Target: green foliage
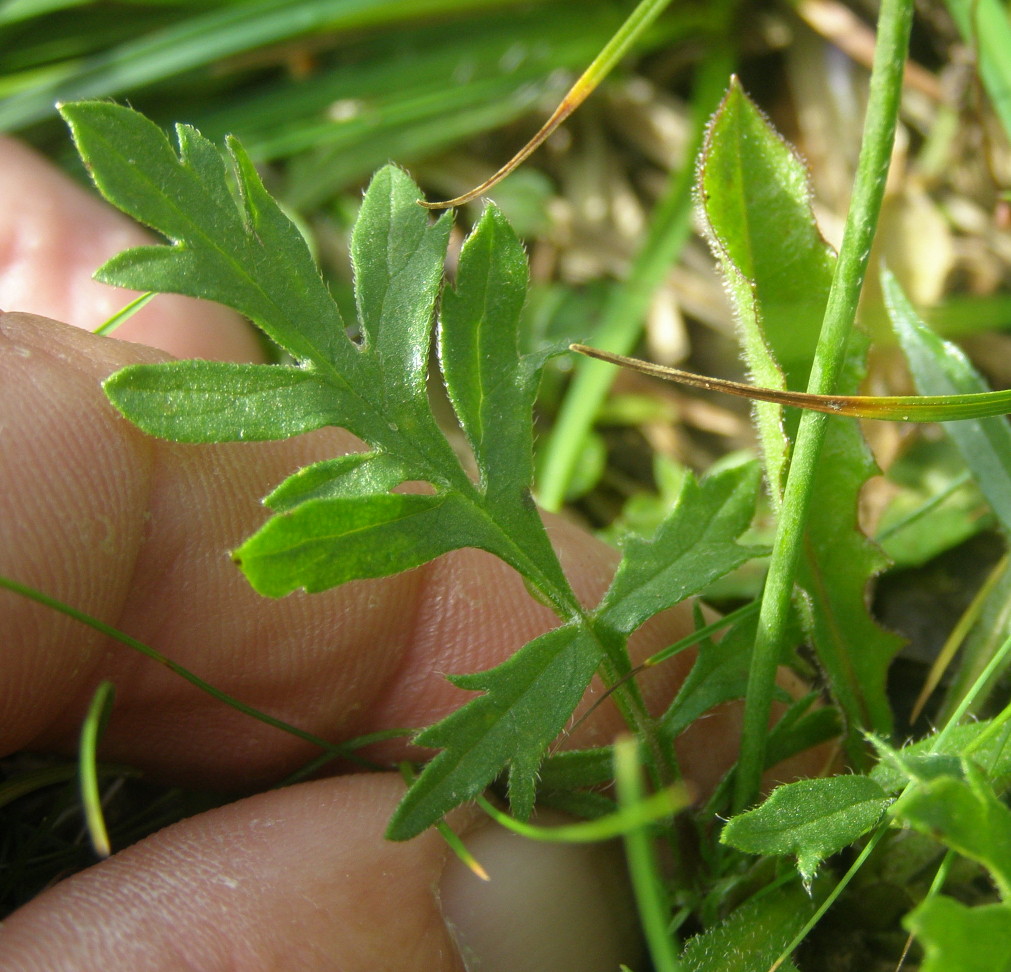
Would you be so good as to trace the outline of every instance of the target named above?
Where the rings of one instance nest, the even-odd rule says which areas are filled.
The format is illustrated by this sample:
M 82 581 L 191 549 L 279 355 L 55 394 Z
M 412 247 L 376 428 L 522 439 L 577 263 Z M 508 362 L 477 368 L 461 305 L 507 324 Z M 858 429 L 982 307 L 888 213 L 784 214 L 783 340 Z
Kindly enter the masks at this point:
M 880 277 L 889 316 L 907 359 L 919 393 L 925 395 L 959 395 L 990 392 L 989 387 L 957 346 L 938 337 L 919 318 L 892 273 L 885 268 Z M 947 432 L 1005 530 L 1011 532 L 1011 429 L 1003 417 L 971 419 L 948 425 Z
M 330 458 L 293 473 L 263 500 L 270 517 L 233 555 L 255 590 L 273 597 L 411 570 L 460 547 L 480 547 L 511 565 L 560 622 L 493 670 L 448 678 L 477 697 L 414 739 L 439 752 L 417 775 L 388 826 L 391 839 L 410 839 L 498 780 L 506 782 L 512 813 L 525 820 L 537 799 L 593 817 L 613 812 L 611 749 L 544 755 L 567 723 L 595 672 L 602 675 L 639 740 L 653 784 L 667 783 L 676 771 L 671 748 L 678 735 L 713 707 L 742 695 L 756 672 L 753 647 L 769 634 L 749 607 L 719 641 L 701 639 L 698 660 L 666 713 L 654 721 L 638 696 L 624 644 L 637 627 L 767 550 L 739 542 L 751 524 L 761 471 L 756 463 L 737 464 L 698 479 L 679 469 L 677 495 L 649 540 L 628 536 L 615 577 L 596 608 L 581 606 L 564 576 L 532 499 L 532 410 L 547 352 L 524 353 L 519 326 L 529 280 L 524 250 L 499 209 L 487 206 L 462 246 L 453 287 L 442 283 L 451 217 L 434 220 L 415 204 L 420 191 L 403 171 L 389 165 L 373 176 L 352 234 L 355 321 L 344 320 L 297 229 L 267 192 L 246 152 L 231 138 L 224 153 L 190 126 L 177 126 L 177 148 L 144 116 L 108 103 L 76 103 L 61 108 L 96 184 L 107 199 L 169 241 L 120 254 L 98 272 L 110 284 L 217 300 L 243 313 L 286 353 L 285 363 L 266 366 L 184 361 L 127 368 L 108 379 L 104 389 L 120 412 L 148 433 L 180 442 L 267 441 L 335 425 L 358 435 L 367 451 Z M 897 750 L 872 736 L 880 761 L 872 772 L 781 785 L 761 806 L 733 817 L 703 853 L 715 897 L 724 881 L 746 900 L 690 941 L 679 960 L 690 970 L 762 969 L 789 952 L 817 904 L 805 892 L 828 858 L 869 834 L 868 854 L 889 822 L 912 828 L 989 872 L 1005 902 L 971 909 L 933 894 L 906 921 L 925 944 L 928 968 L 1008 968 L 1011 946 L 1002 930 L 1011 883 L 1011 813 L 997 795 L 1011 766 L 1004 747 L 1003 715 L 993 722 L 947 727 L 942 735 Z M 698 195 L 708 235 L 735 304 L 747 365 L 759 384 L 803 390 L 820 358 L 819 327 L 829 305 L 838 262 L 815 225 L 804 167 L 734 81 L 710 123 L 700 161 Z M 781 612 L 784 630 L 805 630 L 846 724 L 850 755 L 863 752 L 861 731 L 890 729 L 884 674 L 899 642 L 868 613 L 867 587 L 887 561 L 856 525 L 858 494 L 876 469 L 855 422 L 831 420 L 818 466 L 801 487 L 815 498 L 804 529 L 796 592 L 791 571 L 782 572 L 797 610 Z M 888 309 L 921 390 L 946 395 L 986 390 L 964 360 L 924 328 L 887 271 L 882 281 Z M 1011 440 L 1004 420 L 973 419 L 952 434 L 977 482 L 1007 529 Z M 795 415 L 765 403 L 755 410 L 772 506 L 786 518 L 790 464 L 803 439 Z M 838 732 L 838 711 L 781 695 L 787 712 L 762 738 L 765 757 L 775 761 Z M 658 967 L 677 967 L 667 928 L 667 906 L 643 826 L 633 868 Z M 447 398 L 471 451 L 477 475 L 473 481 L 435 419 L 428 397 L 436 311 L 435 349 Z M 686 180 L 671 187 L 660 238 L 673 251 L 686 230 Z M 852 393 L 863 375 L 866 340 L 857 334 L 848 343 L 836 390 Z M 745 854 L 795 856 L 800 879 L 769 889 L 771 866 L 749 868 Z M 643 253 L 635 279 L 654 279 L 659 265 Z M 772 637 L 779 662 L 794 647 Z M 623 784 L 639 786 L 637 756 Z
M 988 905 L 971 908 L 951 898 L 939 895 L 927 899 L 908 916 L 904 924 L 923 944 L 927 957 L 920 967 L 921 972 L 1008 972 L 1011 968 L 1011 908 L 1005 903 Z
M 652 542 L 630 539 L 609 590 L 586 621 L 572 622 L 533 640 L 494 671 L 450 678 L 458 687 L 486 693 L 418 736 L 417 743 L 443 749 L 426 767 L 395 813 L 389 833 L 397 838 L 411 836 L 455 805 L 482 790 L 506 761 L 510 764 L 509 791 L 512 810 L 522 818 L 529 814 L 535 794 L 535 778 L 543 750 L 560 731 L 610 644 L 623 644 L 624 638 L 650 617 L 704 587 L 707 583 L 745 561 L 754 551 L 733 542 L 747 524 L 754 506 L 757 477 L 752 464 L 697 483 L 687 478 L 679 502 Z M 483 754 L 495 753 L 489 761 Z
M 297 472 L 265 499 L 277 513 L 235 551 L 235 558 L 256 590 L 271 596 L 326 589 L 353 579 L 384 576 L 421 565 L 445 552 L 467 546 L 483 548 L 515 567 L 564 622 L 488 673 L 453 676 L 454 685 L 483 694 L 420 736 L 417 742 L 443 750 L 418 776 L 390 824 L 390 835 L 401 840 L 422 831 L 508 769 L 512 809 L 522 819 L 533 808 L 536 774 L 546 748 L 563 727 L 600 663 L 611 678 L 630 670 L 623 642 L 644 621 L 742 563 L 757 552 L 734 542 L 750 523 L 759 478 L 753 464 L 685 484 L 678 502 L 651 542 L 629 541 L 615 579 L 597 611 L 584 612 L 566 582 L 529 493 L 532 469 L 530 412 L 545 356 L 520 354 L 517 327 L 528 280 L 523 249 L 499 211 L 489 206 L 461 250 L 455 289 L 444 290 L 437 347 L 447 393 L 473 452 L 480 478 L 472 484 L 432 415 L 426 382 L 432 324 L 449 230 L 448 216 L 434 222 L 416 204 L 418 189 L 403 172 L 390 166 L 376 174 L 362 204 L 351 244 L 359 341 L 352 340 L 300 234 L 265 191 L 246 155 L 233 139 L 226 159 L 193 128 L 178 126 L 178 154 L 158 128 L 128 108 L 85 102 L 62 108 L 96 184 L 107 198 L 169 239 L 170 243 L 121 253 L 100 270 L 100 279 L 121 285 L 214 299 L 240 310 L 293 357 L 293 365 L 221 365 L 201 361 L 128 368 L 106 381 L 109 397 L 125 416 L 152 433 L 189 442 L 275 438 L 337 424 L 365 440 L 370 452 L 327 460 Z M 392 493 L 390 489 L 408 480 L 427 482 L 432 493 Z M 642 711 L 634 691 L 625 690 L 627 712 Z
M 796 854 L 798 869 L 805 883 L 810 883 L 822 861 L 855 841 L 878 822 L 889 800 L 878 784 L 867 776 L 845 775 L 824 779 L 804 780 L 778 787 L 760 807 L 734 817 L 722 831 L 721 841 L 741 850 L 764 855 Z
M 963 856 L 983 864 L 994 880 L 1005 903 L 1011 893 L 1011 811 L 994 794 L 992 785 L 980 768 L 970 760 L 962 760 L 963 779 L 943 773 L 909 788 L 890 809 L 892 816 L 933 837 Z
M 735 910 L 727 920 L 692 938 L 687 944 L 681 956 L 684 968 L 690 972 L 708 972 L 718 969 L 722 972 L 766 972 L 815 909 L 811 896 L 795 885 L 773 889 L 769 893 L 753 898 Z M 788 960 L 780 969 L 796 971 L 796 967 Z

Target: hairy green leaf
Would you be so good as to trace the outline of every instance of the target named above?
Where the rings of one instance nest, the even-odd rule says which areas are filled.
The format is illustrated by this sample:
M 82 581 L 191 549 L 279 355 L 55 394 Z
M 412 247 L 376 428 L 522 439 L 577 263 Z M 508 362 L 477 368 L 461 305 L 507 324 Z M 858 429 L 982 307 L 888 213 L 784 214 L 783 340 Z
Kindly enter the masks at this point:
M 622 560 L 611 584 L 595 613 L 599 620 L 613 630 L 628 635 L 656 613 L 684 599 L 763 550 L 738 545 L 735 541 L 748 525 L 753 514 L 759 478 L 756 464 L 750 463 L 721 471 L 698 482 L 691 476 L 686 476 L 678 500 L 651 541 L 631 536 L 624 543 Z
M 292 367 L 193 360 L 135 365 L 119 370 L 102 384 L 111 402 L 147 433 L 177 442 L 211 442 L 265 440 L 284 438 L 330 425 L 341 425 L 348 409 L 339 394 L 310 370 Z
M 461 546 L 484 545 L 478 528 L 469 536 L 463 526 L 471 520 L 469 508 L 453 493 L 430 496 L 387 494 L 309 500 L 269 520 L 261 529 L 237 548 L 233 555 L 254 588 L 262 594 L 278 597 L 300 588 L 312 593 L 328 589 L 354 579 L 381 577 L 411 569 Z
M 795 882 L 788 886 L 772 889 L 749 900 L 733 910 L 726 919 L 703 933 L 687 940 L 680 960 L 687 972 L 767 972 L 775 961 L 815 910 L 815 902 Z M 796 972 L 796 966 L 789 961 L 778 967 L 783 972 Z
M 457 687 L 485 693 L 422 733 L 415 740 L 419 745 L 437 747 L 443 750 L 427 765 L 399 805 L 389 825 L 387 836 L 398 841 L 417 835 L 458 804 L 477 795 L 508 765 L 510 769 L 510 802 L 513 813 L 524 820 L 533 806 L 535 776 L 544 750 L 563 727 L 590 680 L 601 658 L 601 647 L 581 625 L 573 623 L 555 629 L 528 643 L 506 662 L 489 671 L 450 678 Z
M 706 233 L 721 267 L 735 309 L 746 360 L 754 383 L 772 388 L 802 388 L 806 380 L 827 295 L 826 280 L 830 280 L 836 255 L 820 235 L 810 207 L 810 190 L 805 167 L 734 80 L 709 125 L 701 158 L 698 190 Z M 755 413 L 775 502 L 779 501 L 784 483 L 788 446 L 782 431 L 782 407 L 758 402 Z
M 777 787 L 761 806 L 730 819 L 720 835 L 721 842 L 750 853 L 766 855 L 779 854 L 796 854 L 799 872 L 806 883 L 810 882 L 822 860 L 852 843 L 877 823 L 888 804 L 888 798 L 876 782 L 864 776 L 852 775 L 821 779 L 803 780 Z
M 700 196 L 711 244 L 724 272 L 737 314 L 746 360 L 758 385 L 804 390 L 834 271 L 835 255 L 819 234 L 810 204 L 810 191 L 804 166 L 735 82 L 711 123 L 700 166 Z M 892 715 L 885 695 L 885 670 L 902 641 L 876 624 L 868 612 L 866 584 L 888 563 L 877 547 L 858 529 L 857 514 L 860 488 L 877 470 L 855 422 L 836 420 L 828 430 L 812 493 L 815 497 L 798 579 L 806 594 L 805 624 L 851 727 L 871 727 L 886 732 Z M 756 406 L 766 468 L 775 504 L 781 494 L 796 416 L 784 420 L 780 406 Z M 862 377 L 865 340 L 854 338 L 839 393 L 854 391 Z M 860 741 L 853 734 L 850 748 L 859 752 Z
M 994 793 L 992 785 L 976 764 L 969 760 L 963 760 L 964 779 L 947 776 L 941 776 L 911 787 L 895 802 L 890 811 L 895 818 L 940 841 L 958 853 L 983 865 L 991 873 L 1005 902 L 1011 895 L 1011 811 Z
M 996 733 L 994 721 L 982 720 L 963 723 L 945 731 L 942 745 L 935 734 L 896 751 L 875 737 L 870 739 L 881 755 L 881 759 L 869 775 L 887 792 L 896 793 L 912 780 L 926 780 L 938 775 L 937 768 L 948 768 L 948 775 L 963 777 L 961 756 L 971 750 L 973 761 L 986 768 L 991 777 L 999 777 L 1011 772 L 1011 747 L 1007 744 L 1011 733 L 1011 726 L 1006 726 Z

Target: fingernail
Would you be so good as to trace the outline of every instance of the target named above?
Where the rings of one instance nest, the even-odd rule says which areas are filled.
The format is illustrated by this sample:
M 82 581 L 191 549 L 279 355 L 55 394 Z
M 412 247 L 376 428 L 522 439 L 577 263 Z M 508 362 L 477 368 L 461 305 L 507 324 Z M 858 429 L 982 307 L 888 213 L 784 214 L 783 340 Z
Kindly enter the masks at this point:
M 441 910 L 468 972 L 540 972 L 562 969 L 585 972 L 615 972 L 620 963 L 641 968 L 643 948 L 621 847 L 616 844 L 562 844 L 531 841 L 490 822 L 464 837 L 464 843 L 490 876 L 488 882 L 480 879 L 451 854 L 440 882 Z M 559 815 L 539 814 L 537 824 L 552 825 Z

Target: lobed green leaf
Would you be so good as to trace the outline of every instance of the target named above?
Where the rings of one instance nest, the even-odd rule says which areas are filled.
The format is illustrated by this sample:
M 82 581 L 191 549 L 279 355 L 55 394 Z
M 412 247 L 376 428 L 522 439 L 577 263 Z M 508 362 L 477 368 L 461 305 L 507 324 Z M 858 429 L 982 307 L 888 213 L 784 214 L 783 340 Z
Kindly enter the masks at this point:
M 761 548 L 741 546 L 734 541 L 748 526 L 753 515 L 759 481 L 759 470 L 754 462 L 721 471 L 698 482 L 691 476 L 686 476 L 678 500 L 651 541 L 631 536 L 623 544 L 623 556 L 613 580 L 595 613 L 597 619 L 613 630 L 627 635 L 655 614 L 683 600 L 749 559 L 764 552 Z
M 904 925 L 922 944 L 926 956 L 919 968 L 921 972 L 1009 972 L 1011 968 L 1011 907 L 1006 903 L 970 907 L 947 896 L 934 895 L 923 902 L 904 919 Z
M 243 313 L 300 361 L 349 363 L 354 350 L 345 335 L 343 322 L 300 233 L 266 192 L 251 163 L 234 140 L 229 143 L 231 171 L 216 147 L 190 126 L 177 125 L 178 155 L 163 132 L 143 115 L 121 106 L 103 102 L 83 102 L 60 106 L 79 152 L 101 193 L 114 205 L 169 239 L 172 245 L 143 247 L 121 253 L 99 269 L 97 276 L 106 283 L 145 291 L 172 292 L 218 301 Z M 238 184 L 241 201 L 232 194 L 232 179 Z
M 489 204 L 461 249 L 454 290 L 447 287 L 442 294 L 438 335 L 439 356 L 447 392 L 475 457 L 480 477 L 479 486 L 490 514 L 507 527 L 511 537 L 558 584 L 557 563 L 529 490 L 533 477 L 533 436 L 532 411 L 545 354 L 520 355 L 519 321 L 527 290 L 528 268 L 523 247 L 500 210 Z
M 441 752 L 426 766 L 396 809 L 386 834 L 393 840 L 409 839 L 426 829 L 457 805 L 476 796 L 508 765 L 510 772 L 510 803 L 513 814 L 522 820 L 528 817 L 534 802 L 536 775 L 544 750 L 565 725 L 601 660 L 601 647 L 581 624 L 571 623 L 550 631 L 527 644 L 506 662 L 486 672 L 450 677 L 457 687 L 485 693 L 415 737 L 418 745 L 441 748 Z
M 940 776 L 909 788 L 893 805 L 890 811 L 893 817 L 938 840 L 958 853 L 983 865 L 993 877 L 1002 898 L 1006 902 L 1011 894 L 1011 811 L 994 793 L 992 785 L 977 765 L 969 760 L 963 760 L 964 779 L 947 776 Z
M 515 421 L 517 416 L 528 414 L 533 404 L 533 373 L 522 369 L 517 325 L 526 295 L 528 274 L 524 250 L 502 213 L 490 204 L 462 247 L 455 289 L 447 288 L 442 297 L 439 333 L 440 362 L 452 404 L 474 453 L 485 489 L 502 490 L 502 482 L 488 479 L 490 470 L 498 465 L 512 491 L 528 489 L 532 472 L 532 434 L 528 423 Z

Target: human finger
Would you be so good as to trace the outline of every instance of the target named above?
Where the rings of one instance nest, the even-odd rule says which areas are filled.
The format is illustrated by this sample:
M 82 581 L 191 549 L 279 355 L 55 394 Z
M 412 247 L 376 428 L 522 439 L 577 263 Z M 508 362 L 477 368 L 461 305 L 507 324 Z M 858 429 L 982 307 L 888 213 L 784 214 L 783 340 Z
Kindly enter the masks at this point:
M 173 972 L 184 967 L 209 972 L 262 972 L 269 969 L 304 970 L 463 972 L 463 950 L 487 972 L 531 972 L 563 968 L 604 972 L 640 960 L 640 949 L 620 856 L 612 847 L 547 847 L 518 839 L 465 810 L 451 819 L 490 873 L 486 883 L 463 869 L 434 830 L 401 845 L 383 840 L 383 826 L 404 787 L 393 775 L 368 774 L 314 782 L 260 795 L 190 818 L 53 887 L 5 921 L 0 937 L 0 967 L 25 972 L 71 972 L 100 968 L 108 972 Z

